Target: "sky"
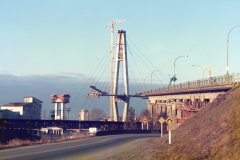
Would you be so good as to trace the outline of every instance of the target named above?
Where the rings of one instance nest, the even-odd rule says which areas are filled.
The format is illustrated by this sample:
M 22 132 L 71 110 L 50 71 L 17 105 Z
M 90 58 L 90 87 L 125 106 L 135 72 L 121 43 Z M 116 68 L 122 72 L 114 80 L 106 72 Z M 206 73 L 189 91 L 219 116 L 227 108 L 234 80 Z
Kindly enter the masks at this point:
M 168 83 L 169 79 L 173 73 L 173 64 L 175 59 L 179 56 L 187 55 L 189 58 L 181 58 L 176 61 L 176 74 L 179 82 L 183 82 L 203 78 L 207 78 L 208 72 L 208 67 L 212 67 L 212 75 L 216 76 L 225 74 L 227 51 L 227 37 L 228 33 L 233 26 L 240 25 L 240 9 L 239 11 L 240 1 L 236 0 L 194 0 L 173 0 L 169 1 L 163 0 L 124 0 L 120 1 L 110 0 L 11 0 L 0 0 L 0 76 L 11 75 L 18 77 L 56 76 L 58 78 L 62 76 L 77 77 L 84 81 L 95 80 L 108 81 L 109 67 L 110 30 L 105 26 L 113 20 L 123 19 L 125 22 L 116 26 L 116 30 L 121 29 L 126 30 L 127 34 L 127 42 L 129 61 L 130 82 L 132 80 L 147 84 L 154 83 L 154 87 L 158 84 Z M 240 26 L 231 31 L 229 39 L 229 59 L 230 73 L 239 73 L 240 43 Z M 194 67 L 191 65 L 198 65 L 202 67 Z M 55 88 L 53 91 L 59 91 Z M 44 81 L 44 77 L 40 80 Z
M 24 75 L 38 74 L 43 75 L 47 74 L 70 73 L 89 75 L 95 70 L 96 65 L 101 58 L 109 52 L 110 42 L 110 31 L 104 27 L 110 23 L 112 19 L 123 19 L 127 21 L 122 24 L 117 26 L 117 29 L 123 29 L 127 31 L 127 35 L 143 52 L 154 65 L 163 73 L 168 74 L 173 72 L 173 62 L 176 57 L 182 55 L 188 55 L 189 59 L 182 59 L 177 61 L 176 70 L 179 76 L 184 75 L 184 80 L 198 78 L 200 78 L 195 76 L 201 75 L 201 70 L 191 66 L 193 64 L 204 66 L 204 67 L 211 66 L 215 72 L 220 72 L 224 73 L 226 65 L 226 41 L 228 32 L 231 27 L 240 24 L 239 16 L 240 12 L 239 8 L 240 2 L 236 0 L 223 1 L 221 0 L 198 0 L 194 1 L 188 0 L 181 1 L 173 0 L 172 1 L 154 0 L 147 1 L 143 0 L 124 0 L 120 2 L 112 0 L 89 0 L 87 1 L 74 0 L 0 0 L 0 51 L 1 61 L 0 72 L 13 74 Z M 239 59 L 240 41 L 240 27 L 231 32 L 229 50 L 230 72 L 239 72 L 238 68 L 237 59 Z M 193 78 L 190 74 L 194 74 Z

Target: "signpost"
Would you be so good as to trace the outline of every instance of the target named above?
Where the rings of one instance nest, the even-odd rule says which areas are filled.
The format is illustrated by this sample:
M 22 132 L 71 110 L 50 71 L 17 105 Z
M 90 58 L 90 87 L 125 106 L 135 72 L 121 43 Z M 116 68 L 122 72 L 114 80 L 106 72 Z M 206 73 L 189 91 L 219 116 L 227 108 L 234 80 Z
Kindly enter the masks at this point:
M 161 138 L 163 134 L 163 124 L 165 121 L 165 120 L 162 116 L 159 120 L 159 121 L 161 125 Z
M 169 136 L 169 144 L 171 144 L 171 132 L 173 129 L 173 119 L 169 117 L 165 120 L 162 116 L 159 120 L 159 121 L 161 125 L 161 136 L 162 138 L 163 130 L 163 123 L 166 122 L 167 124 L 167 128 Z
M 149 129 L 148 124 L 148 119 L 145 115 L 142 120 L 142 131 L 143 129 L 143 124 L 146 124 L 147 126 L 147 131 Z
M 169 140 L 169 144 L 171 144 L 171 133 L 173 120 L 170 118 L 169 117 L 166 121 L 166 122 L 168 125 L 167 130 L 168 128 Z

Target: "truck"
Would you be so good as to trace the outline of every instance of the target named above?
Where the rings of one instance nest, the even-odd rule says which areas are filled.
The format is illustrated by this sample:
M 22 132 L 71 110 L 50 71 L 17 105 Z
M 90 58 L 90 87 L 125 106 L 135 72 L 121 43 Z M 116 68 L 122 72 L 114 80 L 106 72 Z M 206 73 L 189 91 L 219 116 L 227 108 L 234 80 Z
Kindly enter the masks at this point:
M 89 135 L 91 136 L 95 136 L 97 132 L 97 128 L 95 127 L 90 127 L 89 130 Z

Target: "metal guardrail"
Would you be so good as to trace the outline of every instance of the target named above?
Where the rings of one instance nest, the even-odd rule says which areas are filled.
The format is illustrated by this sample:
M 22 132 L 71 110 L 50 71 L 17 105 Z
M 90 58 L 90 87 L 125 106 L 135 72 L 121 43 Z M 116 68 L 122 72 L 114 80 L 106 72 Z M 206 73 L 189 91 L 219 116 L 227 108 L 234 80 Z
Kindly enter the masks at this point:
M 189 89 L 193 89 L 203 87 L 209 87 L 219 85 L 227 85 L 240 84 L 240 73 L 235 74 L 221 76 L 218 76 L 205 79 L 192 81 L 187 82 L 173 85 L 157 89 L 146 91 L 143 92 L 144 95 L 148 95 L 149 94 L 165 92 L 178 91 Z

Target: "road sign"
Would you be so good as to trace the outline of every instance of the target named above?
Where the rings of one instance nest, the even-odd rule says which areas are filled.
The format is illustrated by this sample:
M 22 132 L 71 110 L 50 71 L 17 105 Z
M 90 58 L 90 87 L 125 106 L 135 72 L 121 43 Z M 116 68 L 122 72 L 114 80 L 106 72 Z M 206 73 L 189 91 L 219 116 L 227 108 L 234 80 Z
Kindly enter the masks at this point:
M 143 117 L 142 121 L 144 124 L 148 123 L 148 118 L 147 117 Z
M 173 130 L 173 119 L 169 117 L 169 119 L 168 117 L 166 121 L 167 125 L 167 130 L 169 131 Z
M 163 135 L 163 124 L 165 121 L 165 120 L 162 116 L 159 120 L 159 121 L 161 125 L 161 138 Z
M 162 116 L 159 120 L 159 121 L 161 124 L 165 122 L 165 120 Z
M 173 123 L 173 120 L 171 118 L 167 118 L 166 123 L 169 125 Z

